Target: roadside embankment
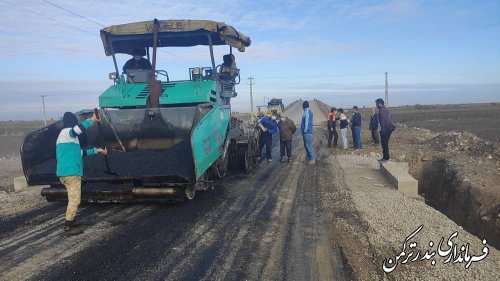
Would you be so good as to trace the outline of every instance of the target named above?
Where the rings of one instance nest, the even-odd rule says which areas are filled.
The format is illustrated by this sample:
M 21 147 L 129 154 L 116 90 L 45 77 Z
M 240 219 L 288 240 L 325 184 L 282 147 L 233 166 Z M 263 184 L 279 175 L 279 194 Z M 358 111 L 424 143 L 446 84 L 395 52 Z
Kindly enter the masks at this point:
M 352 204 L 354 210 L 333 216 L 333 227 L 340 237 L 344 254 L 359 280 L 415 280 L 417 276 L 419 280 L 500 280 L 500 258 L 499 251 L 489 246 L 489 254 L 483 259 L 473 263 L 466 269 L 466 261 L 456 262 L 458 254 L 464 256 L 462 245 L 469 245 L 469 254 L 478 257 L 482 256 L 484 247 L 482 240 L 473 235 L 435 209 L 420 201 L 406 197 L 391 186 L 378 170 L 378 164 L 373 158 L 355 155 L 337 155 L 332 151 L 332 173 L 342 174 L 337 183 L 339 189 L 345 188 L 343 195 L 336 204 Z M 455 257 L 453 251 L 446 253 L 438 253 L 440 238 L 444 239 L 442 250 L 452 249 L 446 244 L 449 240 L 459 252 Z M 413 252 L 413 256 L 404 265 L 402 257 L 395 265 L 389 263 L 389 258 L 393 261 L 406 250 L 406 256 Z M 422 258 L 426 253 L 434 253 L 433 257 L 410 261 L 418 252 Z M 383 271 L 384 260 L 392 272 L 388 273 Z M 366 268 L 375 268 L 376 272 L 366 272 Z M 411 242 L 416 242 L 414 249 L 410 248 Z M 365 265 L 368 260 L 373 261 L 371 266 Z M 414 236 L 405 241 L 414 232 Z M 452 236 L 457 231 L 457 237 Z M 445 263 L 448 258 L 452 261 Z

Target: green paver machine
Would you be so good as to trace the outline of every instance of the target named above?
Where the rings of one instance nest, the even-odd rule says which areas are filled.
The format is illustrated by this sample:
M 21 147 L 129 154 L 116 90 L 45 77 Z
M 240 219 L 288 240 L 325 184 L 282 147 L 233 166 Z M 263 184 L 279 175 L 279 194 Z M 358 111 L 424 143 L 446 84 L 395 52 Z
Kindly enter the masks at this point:
M 107 160 L 100 156 L 84 157 L 84 168 L 82 200 L 95 201 L 129 202 L 157 200 L 164 201 L 175 201 L 193 198 L 196 190 L 202 190 L 211 186 L 216 179 L 224 177 L 228 170 L 241 168 L 249 173 L 256 165 L 255 153 L 258 141 L 258 133 L 253 130 L 244 130 L 241 122 L 231 116 L 231 98 L 236 96 L 235 85 L 239 83 L 239 69 L 231 69 L 229 76 L 221 70 L 225 65 L 216 66 L 213 48 L 218 45 L 228 45 L 231 57 L 233 48 L 243 51 L 250 45 L 251 39 L 225 23 L 202 20 L 156 20 L 111 26 L 101 30 L 101 37 L 106 55 L 113 58 L 115 70 L 109 77 L 115 82 L 99 98 L 100 125 L 90 127 L 80 139 L 81 147 L 105 145 L 108 149 Z M 23 169 L 29 185 L 51 185 L 41 191 L 48 201 L 66 200 L 66 191 L 56 176 L 55 142 L 62 127 L 62 120 L 27 135 L 23 141 L 21 151 Z M 190 47 L 199 45 L 207 46 L 212 66 L 189 68 L 189 80 L 171 81 L 167 71 L 156 69 L 158 48 L 173 47 Z M 151 62 L 151 66 L 144 69 L 125 69 L 121 75 L 115 54 L 135 54 L 139 49 Z M 92 116 L 93 110 L 84 110 L 76 114 L 80 122 Z

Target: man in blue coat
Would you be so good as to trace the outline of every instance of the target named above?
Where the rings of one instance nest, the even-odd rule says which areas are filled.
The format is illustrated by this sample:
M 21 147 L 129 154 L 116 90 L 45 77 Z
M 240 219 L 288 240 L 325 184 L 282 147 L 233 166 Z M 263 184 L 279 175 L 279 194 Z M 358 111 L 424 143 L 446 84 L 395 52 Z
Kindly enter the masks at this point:
M 273 134 L 277 132 L 277 119 L 276 115 L 272 115 L 271 118 L 266 116 L 261 119 L 259 126 L 261 133 L 259 139 L 259 145 L 258 156 L 257 160 L 260 161 L 262 150 L 265 145 L 266 147 L 266 156 L 268 162 L 272 162 L 272 142 Z
M 312 143 L 313 123 L 313 112 L 310 110 L 308 101 L 304 101 L 303 104 L 304 113 L 302 117 L 301 126 L 301 132 L 303 136 L 303 140 L 306 153 L 306 164 L 315 164 L 313 142 Z

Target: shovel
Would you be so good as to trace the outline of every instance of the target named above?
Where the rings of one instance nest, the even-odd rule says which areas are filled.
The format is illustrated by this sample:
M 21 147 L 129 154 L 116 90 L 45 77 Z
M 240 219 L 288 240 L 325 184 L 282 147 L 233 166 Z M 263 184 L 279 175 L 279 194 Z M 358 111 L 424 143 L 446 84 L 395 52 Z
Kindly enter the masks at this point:
M 96 117 L 99 121 L 97 122 L 99 133 L 99 135 L 101 147 L 105 148 L 104 143 L 104 141 L 102 135 L 102 130 L 100 122 L 99 123 L 100 119 L 99 113 L 97 108 L 94 108 L 94 112 Z M 109 162 L 107 154 L 103 156 L 104 157 L 106 165 L 106 169 L 107 169 L 104 173 L 115 176 L 120 176 L 116 173 L 111 172 L 109 164 Z

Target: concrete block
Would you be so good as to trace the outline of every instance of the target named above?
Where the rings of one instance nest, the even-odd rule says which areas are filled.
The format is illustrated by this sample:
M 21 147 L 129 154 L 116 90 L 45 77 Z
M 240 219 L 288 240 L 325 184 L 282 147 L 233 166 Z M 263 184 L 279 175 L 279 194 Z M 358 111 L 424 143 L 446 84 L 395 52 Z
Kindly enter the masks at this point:
M 19 191 L 23 190 L 28 186 L 27 183 L 26 178 L 23 176 L 19 177 L 17 177 L 13 179 L 14 185 L 14 189 L 15 191 Z
M 382 173 L 391 183 L 395 187 L 406 196 L 420 200 L 424 200 L 418 193 L 418 181 L 414 178 L 408 173 L 408 164 L 405 162 L 388 162 L 384 164 L 380 164 L 380 169 Z

